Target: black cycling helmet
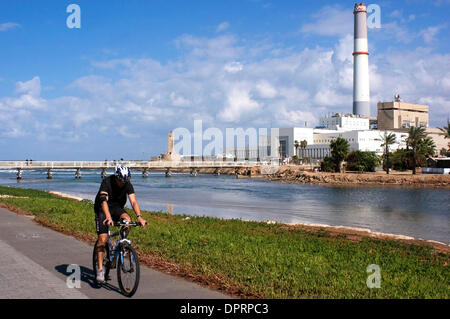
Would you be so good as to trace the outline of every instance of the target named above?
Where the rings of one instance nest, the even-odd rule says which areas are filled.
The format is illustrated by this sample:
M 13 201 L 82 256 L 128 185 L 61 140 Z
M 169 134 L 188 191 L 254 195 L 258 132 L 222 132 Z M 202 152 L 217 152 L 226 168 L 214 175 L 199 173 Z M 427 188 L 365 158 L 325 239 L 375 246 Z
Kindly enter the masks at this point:
M 124 183 L 129 182 L 131 178 L 131 174 L 129 168 L 122 164 L 118 164 L 116 167 L 115 174 L 116 178 L 122 182 Z

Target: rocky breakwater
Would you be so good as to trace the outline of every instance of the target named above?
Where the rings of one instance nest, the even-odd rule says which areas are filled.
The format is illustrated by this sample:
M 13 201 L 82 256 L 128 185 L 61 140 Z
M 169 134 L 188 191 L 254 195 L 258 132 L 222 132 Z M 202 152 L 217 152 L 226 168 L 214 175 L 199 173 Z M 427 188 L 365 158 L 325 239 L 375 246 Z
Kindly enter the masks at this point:
M 308 184 L 352 185 L 389 185 L 412 186 L 427 187 L 450 188 L 450 175 L 427 175 L 423 174 L 413 175 L 396 173 L 388 175 L 383 172 L 371 173 L 339 173 L 311 172 L 305 171 L 293 166 L 288 167 L 280 167 L 277 173 L 269 175 L 265 175 L 265 178 L 272 181 L 277 181 L 289 183 Z

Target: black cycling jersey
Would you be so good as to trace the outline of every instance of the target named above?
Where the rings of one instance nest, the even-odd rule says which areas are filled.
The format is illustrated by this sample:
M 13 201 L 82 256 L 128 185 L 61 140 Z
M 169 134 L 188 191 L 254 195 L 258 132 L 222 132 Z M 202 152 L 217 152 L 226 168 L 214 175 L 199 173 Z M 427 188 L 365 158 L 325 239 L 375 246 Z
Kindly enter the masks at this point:
M 96 196 L 94 206 L 95 212 L 99 212 L 101 207 L 100 193 L 105 191 L 108 195 L 108 206 L 119 206 L 123 209 L 127 201 L 127 195 L 134 194 L 134 190 L 133 185 L 129 182 L 125 183 L 124 187 L 119 187 L 116 182 L 114 174 L 103 179 L 99 190 Z

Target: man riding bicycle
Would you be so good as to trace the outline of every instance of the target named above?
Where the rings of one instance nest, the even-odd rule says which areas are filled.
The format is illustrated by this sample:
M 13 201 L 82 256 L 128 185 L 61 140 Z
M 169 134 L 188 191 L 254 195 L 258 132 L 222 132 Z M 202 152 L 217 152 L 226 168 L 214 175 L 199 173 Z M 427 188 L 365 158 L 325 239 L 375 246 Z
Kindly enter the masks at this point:
M 131 222 L 131 219 L 124 209 L 127 199 L 127 194 L 131 205 L 142 227 L 145 227 L 146 222 L 142 217 L 138 203 L 135 194 L 133 186 L 130 181 L 131 175 L 130 170 L 125 166 L 121 164 L 116 166 L 115 174 L 104 178 L 95 199 L 94 209 L 95 213 L 96 227 L 98 238 L 96 247 L 98 256 L 98 265 L 96 277 L 98 282 L 105 282 L 105 273 L 103 267 L 103 260 L 105 256 L 105 246 L 108 239 L 108 227 L 121 220 L 125 219 Z

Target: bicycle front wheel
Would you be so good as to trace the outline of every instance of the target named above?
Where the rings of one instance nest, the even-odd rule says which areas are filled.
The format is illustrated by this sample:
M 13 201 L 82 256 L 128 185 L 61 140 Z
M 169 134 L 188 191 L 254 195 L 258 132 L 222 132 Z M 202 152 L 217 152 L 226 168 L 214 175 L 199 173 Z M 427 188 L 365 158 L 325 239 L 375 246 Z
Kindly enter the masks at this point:
M 127 245 L 122 247 L 118 262 L 117 269 L 117 273 L 119 286 L 122 292 L 125 296 L 130 297 L 134 295 L 139 285 L 140 273 L 139 261 L 138 256 L 136 252 L 133 247 Z

